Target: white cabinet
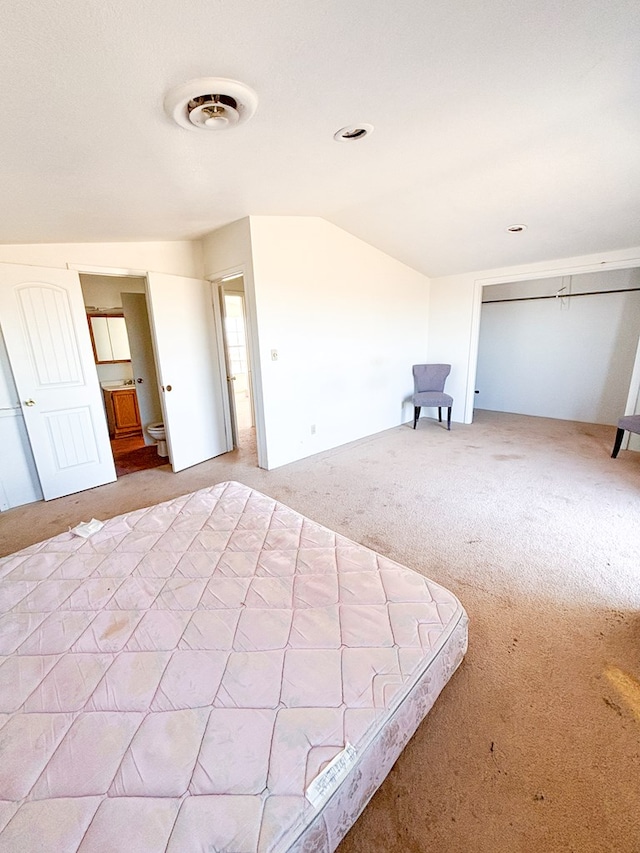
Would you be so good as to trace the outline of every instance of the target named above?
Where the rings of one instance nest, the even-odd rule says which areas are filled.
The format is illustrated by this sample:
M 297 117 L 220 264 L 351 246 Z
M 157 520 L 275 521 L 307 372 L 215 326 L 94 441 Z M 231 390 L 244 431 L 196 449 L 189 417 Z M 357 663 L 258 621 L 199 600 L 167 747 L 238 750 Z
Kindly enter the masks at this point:
M 89 315 L 89 321 L 96 363 L 131 361 L 131 357 L 124 316 L 116 315 Z

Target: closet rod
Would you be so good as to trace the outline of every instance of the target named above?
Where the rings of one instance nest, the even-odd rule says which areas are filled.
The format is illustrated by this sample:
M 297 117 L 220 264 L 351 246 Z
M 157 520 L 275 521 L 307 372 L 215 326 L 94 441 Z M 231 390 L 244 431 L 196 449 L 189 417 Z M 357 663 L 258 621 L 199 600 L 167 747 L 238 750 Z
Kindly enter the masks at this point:
M 602 295 L 616 293 L 623 293 L 640 291 L 640 287 L 626 288 L 603 291 L 598 291 L 558 294 L 527 297 L 518 297 L 490 300 L 483 300 L 481 304 L 488 304 L 521 301 L 526 301 L 546 299 L 559 299 L 591 295 Z

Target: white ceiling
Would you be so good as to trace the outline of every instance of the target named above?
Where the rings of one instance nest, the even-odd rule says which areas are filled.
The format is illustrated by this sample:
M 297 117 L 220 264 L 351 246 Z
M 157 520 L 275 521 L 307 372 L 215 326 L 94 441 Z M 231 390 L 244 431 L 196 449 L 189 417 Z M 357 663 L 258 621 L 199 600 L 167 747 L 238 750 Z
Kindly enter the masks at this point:
M 431 276 L 640 245 L 640 4 L 635 0 L 395 0 L 270 0 L 4 0 L 0 33 L 0 198 L 1 243 L 191 239 L 248 214 L 319 215 Z M 259 94 L 258 112 L 247 125 L 222 133 L 189 132 L 171 123 L 162 110 L 166 90 L 199 76 L 227 76 L 250 84 Z M 373 123 L 375 134 L 357 143 L 335 143 L 332 135 L 339 127 L 360 122 Z M 504 230 L 511 223 L 527 223 L 527 232 L 513 236 Z

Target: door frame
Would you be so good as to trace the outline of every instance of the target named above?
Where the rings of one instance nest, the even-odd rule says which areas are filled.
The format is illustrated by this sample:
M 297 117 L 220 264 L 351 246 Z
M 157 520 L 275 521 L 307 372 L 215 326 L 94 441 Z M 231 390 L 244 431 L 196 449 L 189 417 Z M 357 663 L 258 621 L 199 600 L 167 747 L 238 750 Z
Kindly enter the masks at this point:
M 149 275 L 156 272 L 148 269 L 107 267 L 85 264 L 75 264 L 67 263 L 67 267 L 76 271 L 80 274 L 91 274 L 115 278 L 132 277 L 144 280 L 147 305 L 158 390 L 163 422 L 166 422 L 166 413 L 164 387 L 161 382 L 161 373 L 157 350 L 156 332 L 154 323 L 152 299 L 150 294 Z M 218 359 L 220 356 L 220 340 L 222 328 L 219 303 L 211 291 L 211 304 L 212 318 L 217 341 Z M 233 450 L 233 441 L 230 429 L 227 424 L 226 403 L 226 393 L 222 395 L 226 452 Z M 168 459 L 173 469 L 174 462 L 171 447 L 171 442 L 167 439 L 167 446 L 169 453 Z M 227 377 L 226 370 L 223 362 L 220 366 L 221 376 Z M 181 277 L 177 272 L 159 274 Z M 209 278 L 203 276 L 198 279 L 204 282 L 210 282 Z M 194 278 L 193 274 L 183 278 Z
M 243 263 L 228 268 L 207 273 L 203 276 L 203 280 L 210 281 L 212 289 L 212 302 L 218 339 L 220 343 L 221 323 L 219 300 L 215 294 L 216 283 L 236 275 L 242 275 L 244 281 L 247 349 L 251 368 L 251 388 L 255 427 L 256 431 L 257 461 L 259 468 L 269 469 L 266 439 L 266 433 L 263 398 L 257 316 L 252 272 Z M 89 264 L 68 263 L 65 267 L 81 273 L 120 277 L 127 276 L 147 278 L 149 269 L 107 267 Z M 224 353 L 218 352 L 223 360 L 220 364 L 224 365 Z M 229 425 L 228 435 L 232 445 L 232 439 Z
M 239 446 L 238 436 L 237 413 L 235 393 L 235 386 L 231 386 L 230 369 L 229 346 L 226 331 L 226 313 L 225 300 L 226 296 L 240 296 L 242 300 L 242 310 L 245 346 L 248 372 L 247 379 L 253 425 L 255 426 L 255 417 L 253 391 L 251 353 L 250 353 L 246 301 L 246 296 L 244 290 L 244 277 L 240 274 L 236 276 L 228 276 L 216 282 L 221 321 L 221 334 L 223 361 L 227 379 L 227 391 L 228 401 L 225 397 L 225 412 L 228 404 L 230 419 L 230 427 L 234 449 Z M 242 290 L 236 290 L 226 287 L 226 283 L 240 277 L 243 283 Z
M 256 436 L 257 464 L 259 468 L 269 469 L 266 443 L 264 410 L 259 352 L 260 354 L 255 302 L 255 294 L 253 288 L 253 275 L 242 264 L 208 274 L 206 278 L 211 284 L 213 301 L 220 334 L 218 335 L 219 347 L 222 369 L 226 370 L 220 299 L 220 287 L 225 281 L 242 275 L 244 287 L 245 331 L 248 361 L 250 366 L 250 390 Z M 231 436 L 230 404 L 228 398 L 224 400 L 225 415 Z
M 163 396 L 160 385 L 156 352 L 151 313 L 149 309 L 149 301 L 148 270 L 139 268 L 128 268 L 106 267 L 88 264 L 81 264 L 66 262 L 66 268 L 76 271 L 80 275 L 96 275 L 114 278 L 138 278 L 144 280 L 145 286 L 144 294 L 147 306 L 147 311 L 151 333 L 151 340 L 156 377 L 156 383 L 163 419 L 165 413 Z M 143 428 L 143 435 L 146 446 L 147 438 Z M 171 465 L 171 458 L 170 453 L 167 460 Z M 107 424 L 107 415 L 105 409 L 104 416 Z
M 228 379 L 229 373 L 227 362 L 226 342 L 223 317 L 222 302 L 222 280 L 210 281 L 211 288 L 211 297 L 214 314 L 214 319 L 218 344 L 218 358 L 221 374 L 225 379 L 226 392 L 222 395 L 224 422 L 228 451 L 234 450 L 237 446 L 237 437 L 229 390 L 229 383 Z
M 237 420 L 237 412 L 235 402 L 235 395 L 231 385 L 230 362 L 226 332 L 226 312 L 224 302 L 225 294 L 224 283 L 221 281 L 214 284 L 212 292 L 215 303 L 216 295 L 220 314 L 220 326 L 219 333 L 221 342 L 223 374 L 226 378 L 226 391 L 223 401 L 225 420 L 225 428 L 231 439 L 232 449 L 239 448 Z
M 144 280 L 145 286 L 144 296 L 147 301 L 147 311 L 150 324 L 151 324 L 151 317 L 148 305 L 148 282 L 146 270 L 126 268 L 117 268 L 105 267 L 81 264 L 67 263 L 66 268 L 78 272 L 78 275 L 96 275 L 113 278 L 137 278 Z M 156 379 L 158 374 L 157 363 L 155 352 L 155 346 L 152 339 L 152 347 L 156 372 Z M 159 383 L 157 382 L 161 408 L 164 416 L 163 400 L 160 391 Z M 105 408 L 104 413 L 105 422 L 108 429 L 108 421 L 106 409 Z M 143 428 L 143 435 L 146 446 L 147 437 Z
M 163 388 L 160 382 L 160 375 L 156 350 L 155 332 L 153 324 L 153 317 L 151 313 L 148 275 L 151 270 L 139 268 L 127 268 L 107 267 L 85 264 L 66 263 L 66 268 L 77 271 L 79 275 L 90 274 L 114 278 L 123 278 L 130 277 L 144 280 L 145 287 L 144 291 L 151 334 L 151 340 L 156 376 L 156 381 L 163 423 L 166 418 Z M 170 443 L 167 442 L 169 464 L 173 465 L 171 454 Z M 215 317 L 215 304 L 213 308 L 217 334 L 217 317 Z M 105 423 L 108 417 L 105 410 Z

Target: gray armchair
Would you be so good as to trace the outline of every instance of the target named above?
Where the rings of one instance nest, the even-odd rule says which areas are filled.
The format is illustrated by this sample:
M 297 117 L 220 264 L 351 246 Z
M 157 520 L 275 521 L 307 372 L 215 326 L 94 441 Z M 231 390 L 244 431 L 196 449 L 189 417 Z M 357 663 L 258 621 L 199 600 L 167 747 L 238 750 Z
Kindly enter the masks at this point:
M 448 410 L 447 419 L 447 430 L 451 429 L 451 410 L 453 398 L 444 392 L 445 383 L 451 369 L 451 364 L 421 364 L 413 366 L 414 392 L 412 399 L 414 407 L 414 417 L 413 428 L 416 429 L 422 407 L 438 407 L 438 414 L 439 422 L 442 422 L 442 407 L 446 406 Z
M 616 458 L 620 449 L 624 435 L 625 430 L 634 433 L 640 434 L 640 415 L 628 415 L 618 420 L 616 436 L 612 453 L 612 458 Z

